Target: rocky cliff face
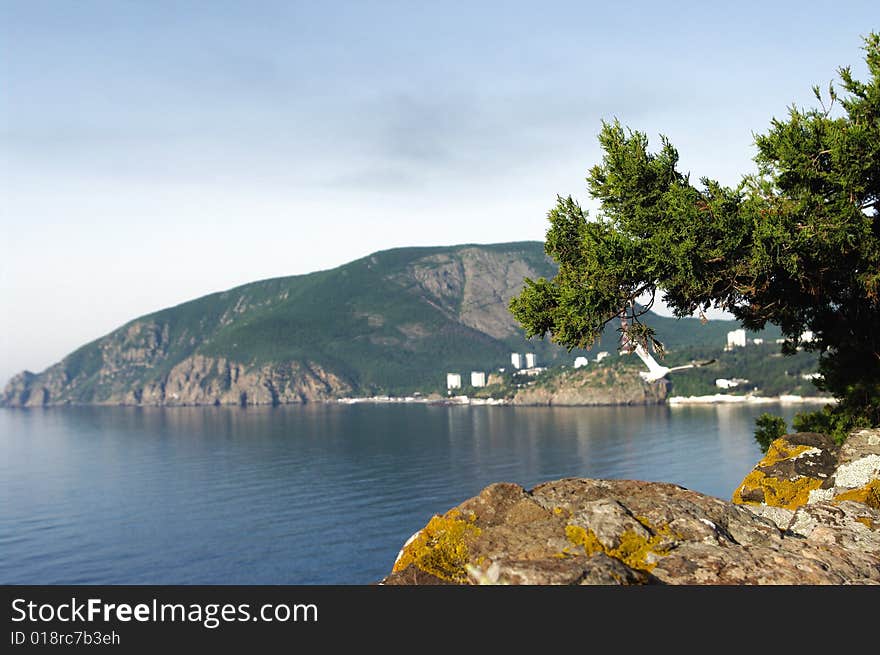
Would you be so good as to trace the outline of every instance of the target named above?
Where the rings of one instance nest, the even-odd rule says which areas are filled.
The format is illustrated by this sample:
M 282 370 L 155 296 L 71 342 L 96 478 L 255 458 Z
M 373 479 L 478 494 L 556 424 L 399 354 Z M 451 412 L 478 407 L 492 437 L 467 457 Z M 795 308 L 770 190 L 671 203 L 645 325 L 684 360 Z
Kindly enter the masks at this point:
M 267 405 L 326 400 L 350 393 L 352 387 L 339 377 L 319 366 L 293 362 L 256 367 L 230 361 L 224 358 L 212 358 L 195 355 L 185 359 L 171 369 L 169 373 L 147 383 L 131 385 L 123 381 L 103 387 L 109 391 L 98 397 L 92 397 L 88 404 L 125 405 Z M 26 373 L 15 376 L 2 395 L 3 404 L 15 407 L 27 407 L 80 403 L 83 392 L 76 379 L 70 380 L 59 366 L 59 370 L 51 370 L 39 378 L 40 384 L 34 385 L 35 375 Z M 109 369 L 101 374 L 111 378 L 115 374 Z
M 647 383 L 642 380 L 634 369 L 616 369 L 609 367 L 589 370 L 585 369 L 576 369 L 568 370 L 544 383 L 539 383 L 518 389 L 510 403 L 518 405 L 584 406 L 617 405 L 651 405 L 665 402 L 668 386 L 665 380 L 652 383 Z
M 414 282 L 429 301 L 456 321 L 497 339 L 505 339 L 518 336 L 523 332 L 508 310 L 509 301 L 522 289 L 524 277 L 536 278 L 546 271 L 539 271 L 515 252 L 488 251 L 478 247 L 465 247 L 453 253 L 442 253 L 421 258 L 411 264 L 405 272 L 395 276 L 396 280 L 409 284 Z
M 769 456 L 756 467 L 762 476 L 750 474 L 730 502 L 700 494 L 671 484 L 625 480 L 565 479 L 542 484 L 529 491 L 510 483 L 495 484 L 441 516 L 436 516 L 405 544 L 383 584 L 880 584 L 880 430 L 865 430 L 853 436 L 842 449 L 816 435 L 791 435 L 774 443 Z M 764 516 L 763 507 L 781 509 L 783 514 Z

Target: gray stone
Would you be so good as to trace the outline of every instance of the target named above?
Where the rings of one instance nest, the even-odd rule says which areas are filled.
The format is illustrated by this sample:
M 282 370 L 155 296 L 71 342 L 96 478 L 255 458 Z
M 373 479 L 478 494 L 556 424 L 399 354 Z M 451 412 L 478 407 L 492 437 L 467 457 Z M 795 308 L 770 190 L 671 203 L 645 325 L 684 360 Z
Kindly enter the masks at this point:
M 812 504 L 791 513 L 792 528 L 784 533 L 774 522 L 743 507 L 670 484 L 625 480 L 564 479 L 541 484 L 530 491 L 509 483 L 491 485 L 446 515 L 464 517 L 474 528 L 456 546 L 468 554 L 467 579 L 470 583 L 527 584 L 861 584 L 880 582 L 880 512 L 858 502 Z M 390 584 L 421 583 L 413 571 L 393 571 L 386 580 Z M 775 518 L 782 524 L 785 514 L 780 513 Z

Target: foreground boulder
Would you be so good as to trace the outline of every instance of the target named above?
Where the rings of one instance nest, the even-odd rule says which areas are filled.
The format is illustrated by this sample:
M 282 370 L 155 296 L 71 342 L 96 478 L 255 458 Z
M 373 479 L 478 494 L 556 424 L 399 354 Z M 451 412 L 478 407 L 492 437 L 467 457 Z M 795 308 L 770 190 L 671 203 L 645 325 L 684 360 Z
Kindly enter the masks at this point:
M 733 502 L 748 506 L 751 511 L 772 520 L 781 530 L 796 531 L 803 536 L 803 516 L 809 512 L 803 507 L 829 502 L 835 505 L 848 501 L 865 504 L 880 511 L 880 429 L 865 429 L 854 432 L 841 447 L 828 436 L 814 433 L 798 433 L 784 436 L 771 444 L 765 456 L 746 477 L 733 494 Z
M 879 476 L 872 455 L 880 456 L 880 431 L 871 430 L 841 448 L 819 436 L 788 435 L 771 450 L 735 494 L 736 502 L 724 501 L 671 484 L 623 480 L 566 479 L 541 484 L 529 491 L 516 484 L 497 483 L 430 522 L 404 545 L 385 584 L 880 584 L 880 507 L 876 504 Z M 786 481 L 788 486 L 766 480 Z

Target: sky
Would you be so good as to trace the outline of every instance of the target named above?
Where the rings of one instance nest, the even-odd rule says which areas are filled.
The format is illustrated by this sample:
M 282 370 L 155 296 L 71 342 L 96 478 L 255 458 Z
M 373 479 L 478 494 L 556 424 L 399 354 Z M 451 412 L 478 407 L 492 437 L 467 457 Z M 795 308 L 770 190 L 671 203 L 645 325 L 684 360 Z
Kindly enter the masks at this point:
M 19 370 L 41 371 L 76 348 L 140 315 L 255 280 L 330 268 L 383 249 L 401 246 L 543 240 L 556 194 L 573 196 L 594 211 L 584 177 L 601 156 L 596 140 L 602 121 L 617 119 L 653 139 L 664 133 L 680 151 L 682 169 L 732 185 L 753 168 L 753 134 L 762 132 L 792 104 L 813 105 L 812 85 L 827 86 L 843 64 L 865 77 L 861 36 L 880 28 L 880 16 L 873 2 L 701 2 L 370 2 L 91 0 L 0 0 L 0 385 Z

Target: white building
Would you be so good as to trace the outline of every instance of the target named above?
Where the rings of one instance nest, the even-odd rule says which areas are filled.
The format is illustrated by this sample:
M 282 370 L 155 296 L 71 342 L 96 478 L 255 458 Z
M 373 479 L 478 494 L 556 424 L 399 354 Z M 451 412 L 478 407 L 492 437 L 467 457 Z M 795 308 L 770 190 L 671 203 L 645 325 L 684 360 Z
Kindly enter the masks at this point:
M 460 374 L 454 373 L 447 373 L 447 389 L 457 389 L 461 388 L 461 378 Z
M 811 331 L 804 331 L 800 336 L 800 341 L 806 343 L 814 341 L 814 333 Z
M 471 383 L 471 387 L 486 387 L 486 374 L 481 371 L 472 371 L 470 375 Z
M 525 360 L 526 368 L 534 368 L 537 366 L 535 353 L 525 353 Z
M 715 379 L 715 386 L 724 389 L 729 389 L 737 387 L 742 384 L 746 384 L 750 381 L 746 379 L 740 379 L 736 378 L 730 379 L 725 379 Z
M 577 369 L 588 365 L 589 361 L 587 357 L 581 356 L 575 358 L 573 366 Z
M 729 350 L 735 347 L 746 347 L 746 333 L 744 329 L 737 329 L 727 333 L 727 344 L 726 348 Z
M 599 353 L 598 351 L 596 358 L 596 362 L 600 362 L 605 358 L 611 355 L 610 354 L 610 353 L 606 351 L 600 351 Z
M 521 369 L 523 366 L 522 358 L 521 354 L 517 353 L 511 353 L 511 363 L 514 369 Z
M 761 345 L 764 343 L 764 339 L 762 338 L 754 338 L 751 342 L 755 345 Z

